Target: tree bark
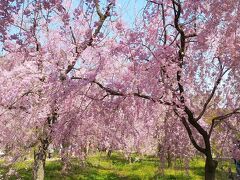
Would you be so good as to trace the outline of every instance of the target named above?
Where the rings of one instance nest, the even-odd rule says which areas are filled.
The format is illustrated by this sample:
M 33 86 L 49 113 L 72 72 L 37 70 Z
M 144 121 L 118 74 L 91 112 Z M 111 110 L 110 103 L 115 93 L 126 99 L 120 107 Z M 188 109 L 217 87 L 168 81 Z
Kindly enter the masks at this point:
M 110 158 L 112 153 L 112 149 L 110 148 L 108 148 L 107 151 L 107 157 Z
M 38 130 L 39 136 L 39 142 L 37 145 L 35 150 L 34 151 L 34 160 L 33 175 L 33 179 L 36 180 L 44 180 L 45 172 L 45 164 L 47 156 L 49 146 L 51 141 L 52 125 L 56 122 L 58 114 L 57 116 L 57 111 L 55 108 L 50 116 L 48 116 L 47 120 L 42 128 L 38 129 L 40 128 L 36 127 L 36 130 Z
M 212 157 L 207 157 L 205 163 L 205 180 L 215 180 L 216 169 L 218 164 L 218 163 L 217 161 L 212 159 Z
M 66 174 L 68 171 L 70 167 L 70 165 L 69 156 L 67 152 L 62 156 L 61 160 L 62 162 L 62 168 L 61 172 L 64 174 Z
M 167 152 L 167 166 L 168 168 L 172 167 L 172 159 L 169 149 Z
M 47 153 L 46 152 L 48 145 L 43 142 L 41 142 L 37 149 L 37 150 L 34 151 L 34 160 L 33 175 L 33 179 L 36 180 L 44 180 L 45 172 L 45 167 L 46 157 Z
M 68 141 L 64 140 L 66 141 L 62 143 L 62 147 L 63 146 L 61 150 L 61 156 L 62 168 L 61 172 L 64 174 L 66 174 L 68 171 L 70 167 L 69 153 L 68 151 L 69 145 Z

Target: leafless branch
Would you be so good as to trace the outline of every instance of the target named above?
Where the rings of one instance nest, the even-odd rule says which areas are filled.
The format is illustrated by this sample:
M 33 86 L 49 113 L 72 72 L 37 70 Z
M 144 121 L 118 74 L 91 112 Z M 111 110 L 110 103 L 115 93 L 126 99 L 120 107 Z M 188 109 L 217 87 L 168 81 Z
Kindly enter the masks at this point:
M 208 135 L 209 133 L 209 137 L 210 137 L 214 128 L 215 127 L 224 120 L 234 115 L 239 114 L 240 114 L 240 108 L 237 108 L 235 109 L 230 112 L 223 115 L 214 117 L 212 120 L 211 126 Z
M 221 81 L 223 76 L 225 75 L 228 70 L 229 72 L 229 69 L 228 69 L 224 71 L 223 68 L 222 64 L 219 58 L 220 70 L 220 72 L 217 79 L 211 92 L 209 96 L 203 106 L 203 108 L 199 115 L 196 119 L 196 121 L 197 121 L 202 118 L 202 117 L 206 111 L 208 106 L 212 99 Z
M 6 111 L 7 113 L 7 110 L 16 109 L 14 106 L 17 102 L 25 96 L 27 96 L 32 93 L 34 92 L 30 90 L 24 93 L 18 98 L 13 102 L 6 107 L 8 109 L 4 111 L 0 114 L 1 117 Z M 22 106 L 18 107 L 23 110 L 24 110 L 26 109 Z
M 125 94 L 125 93 L 119 91 L 106 87 L 102 84 L 99 82 L 95 80 L 90 80 L 86 78 L 78 77 L 71 77 L 71 79 L 81 80 L 88 81 L 90 83 L 92 83 L 97 85 L 102 89 L 108 93 L 108 95 L 120 96 L 124 96 L 125 97 L 133 95 L 133 96 L 138 97 L 145 99 L 150 100 L 154 102 L 160 102 L 158 103 L 166 105 L 170 106 L 172 106 L 175 104 L 162 100 L 162 97 L 161 97 L 158 99 L 156 99 L 152 97 L 149 95 L 143 94 L 139 92 Z
M 99 17 L 99 22 L 98 20 L 97 26 L 94 32 L 90 37 L 90 38 L 86 40 L 79 45 L 76 44 L 76 56 L 72 62 L 73 63 L 69 64 L 65 72 L 65 76 L 73 69 L 78 59 L 83 51 L 87 49 L 87 47 L 92 46 L 93 41 L 97 36 L 99 34 L 102 27 L 104 23 L 108 16 L 110 16 L 110 12 L 112 5 L 112 3 L 109 3 L 104 14 L 102 14 L 101 10 L 100 12 L 100 8 L 97 0 L 95 0 L 95 6 L 97 10 L 97 13 Z M 71 34 L 74 41 L 74 38 L 76 43 L 76 39 L 73 33 L 72 33 Z M 72 29 L 71 31 L 72 32 Z

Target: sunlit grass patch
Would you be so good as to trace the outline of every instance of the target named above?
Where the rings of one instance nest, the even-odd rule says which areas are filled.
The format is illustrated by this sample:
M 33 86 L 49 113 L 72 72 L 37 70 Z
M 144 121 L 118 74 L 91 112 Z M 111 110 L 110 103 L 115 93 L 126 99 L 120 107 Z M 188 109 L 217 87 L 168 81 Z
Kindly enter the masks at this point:
M 170 179 L 185 180 L 200 180 L 204 178 L 204 159 L 200 158 L 196 158 L 191 161 L 187 171 L 184 164 L 182 161 L 177 160 L 173 162 L 173 167 L 169 168 L 165 168 L 163 172 L 159 167 L 159 162 L 158 158 L 154 157 L 144 156 L 139 156 L 135 155 L 132 160 L 132 163 L 125 159 L 123 155 L 120 153 L 113 152 L 111 157 L 107 157 L 105 153 L 97 153 L 92 155 L 88 157 L 84 164 L 79 160 L 75 158 L 71 159 L 71 167 L 67 174 L 62 174 L 61 170 L 62 166 L 60 159 L 58 158 L 47 159 L 46 165 L 45 178 L 47 180 L 64 180 L 87 179 L 91 180 L 120 179 L 131 179 L 142 180 L 149 179 L 166 180 Z M 12 167 L 14 169 L 18 172 L 18 176 L 22 179 L 27 180 L 32 180 L 32 170 L 33 160 L 26 160 L 15 163 Z M 233 163 L 229 162 L 220 162 L 217 171 L 216 178 L 219 180 L 223 180 L 227 179 L 228 175 L 228 168 L 231 167 L 232 171 L 235 172 L 235 168 Z M 5 167 L 3 162 L 1 159 L 0 164 L 0 173 L 5 177 L 9 167 Z M 17 179 L 16 175 L 9 178 L 12 179 Z

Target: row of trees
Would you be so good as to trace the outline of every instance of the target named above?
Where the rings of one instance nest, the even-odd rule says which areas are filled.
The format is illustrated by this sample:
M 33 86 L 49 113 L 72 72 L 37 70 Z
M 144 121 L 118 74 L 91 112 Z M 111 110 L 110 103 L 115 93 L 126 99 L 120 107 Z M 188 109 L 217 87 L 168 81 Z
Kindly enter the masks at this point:
M 135 151 L 144 153 L 154 151 L 158 153 L 160 157 L 168 157 L 171 151 L 172 156 L 190 157 L 197 150 L 206 157 L 205 170 L 205 179 L 209 180 L 214 179 L 217 161 L 213 159 L 213 151 L 217 149 L 216 154 L 220 156 L 229 155 L 232 145 L 239 135 L 239 123 L 238 118 L 240 111 L 239 91 L 240 85 L 239 68 L 240 36 L 239 32 L 240 2 L 233 0 L 227 2 L 223 0 L 214 1 L 178 0 L 152 0 L 142 1 L 143 6 L 142 15 L 136 18 L 134 27 L 127 25 L 128 21 L 118 14 L 118 4 L 113 0 L 106 1 L 102 0 L 74 1 L 52 0 L 16 1 L 0 1 L 1 16 L 0 37 L 4 51 L 0 61 L 0 88 L 0 147 L 15 159 L 21 156 L 30 149 L 34 148 L 34 179 L 43 179 L 46 156 L 50 143 L 61 150 L 61 156 L 66 165 L 71 154 L 85 157 L 89 145 L 94 149 L 102 146 L 112 149 L 123 149 L 128 153 Z

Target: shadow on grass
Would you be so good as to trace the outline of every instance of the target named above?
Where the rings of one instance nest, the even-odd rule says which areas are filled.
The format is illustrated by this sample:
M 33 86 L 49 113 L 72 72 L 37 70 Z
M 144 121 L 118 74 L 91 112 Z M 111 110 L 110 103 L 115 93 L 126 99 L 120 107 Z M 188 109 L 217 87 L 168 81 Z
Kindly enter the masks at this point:
M 204 168 L 202 167 L 190 167 L 189 170 L 193 172 L 193 174 L 200 176 L 204 176 L 205 172 Z
M 49 164 L 47 164 L 46 169 L 46 180 L 70 180 L 85 179 L 92 180 L 99 179 L 97 180 L 103 179 L 107 179 L 111 180 L 118 179 L 130 179 L 127 177 L 123 177 L 115 173 L 111 172 L 111 169 L 99 165 L 97 166 L 90 163 L 87 163 L 85 167 L 82 167 L 78 165 L 80 164 L 76 162 L 71 165 L 71 169 L 69 170 L 67 174 L 61 174 L 61 164 L 58 160 L 58 162 L 53 162 Z M 106 173 L 104 173 L 100 171 L 104 171 Z
M 197 180 L 195 178 L 189 177 L 191 176 L 180 174 L 182 175 L 155 175 L 153 179 L 156 180 Z
M 32 178 L 32 174 L 31 169 L 27 168 L 21 168 L 17 169 L 17 174 L 13 175 L 10 175 L 10 176 L 6 174 L 9 172 L 9 167 L 3 166 L 0 165 L 0 174 L 2 175 L 0 179 L 1 179 L 1 178 L 5 180 L 5 179 L 10 180 L 15 180 L 21 178 L 19 179 L 27 180 L 31 180 Z
M 144 157 L 141 161 L 130 164 L 124 157 L 118 154 L 112 154 L 112 157 L 96 156 L 92 160 L 87 162 L 84 167 L 81 167 L 79 161 L 75 159 L 71 160 L 72 164 L 70 169 L 67 174 L 62 174 L 61 171 L 62 166 L 60 161 L 47 161 L 46 165 L 45 178 L 47 180 L 78 180 L 82 179 L 93 180 L 103 180 L 107 179 L 112 180 L 129 180 L 139 180 L 143 179 L 164 180 L 193 180 L 205 177 L 204 176 L 204 165 L 199 159 L 195 162 L 191 163 L 189 170 L 191 173 L 191 177 L 181 168 L 167 169 L 165 175 L 162 175 L 156 172 L 155 172 L 158 162 L 156 158 Z M 18 166 L 17 170 L 20 178 L 24 180 L 32 180 L 32 168 L 30 163 L 20 162 L 25 165 Z M 224 169 L 218 168 L 217 171 L 216 178 L 219 180 L 223 180 L 228 179 L 228 173 L 226 168 Z M 0 174 L 5 174 L 8 172 L 8 168 L 0 165 Z M 9 178 L 11 180 L 17 179 L 16 175 Z M 4 175 L 2 179 L 7 179 Z M 94 163 L 99 161 L 103 163 Z
M 129 161 L 125 159 L 126 158 L 119 156 L 121 155 L 116 154 L 112 154 L 110 158 L 109 156 L 108 159 L 110 159 L 114 165 L 124 165 L 129 164 Z

